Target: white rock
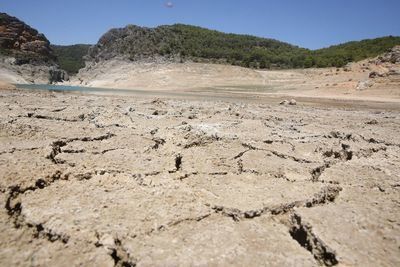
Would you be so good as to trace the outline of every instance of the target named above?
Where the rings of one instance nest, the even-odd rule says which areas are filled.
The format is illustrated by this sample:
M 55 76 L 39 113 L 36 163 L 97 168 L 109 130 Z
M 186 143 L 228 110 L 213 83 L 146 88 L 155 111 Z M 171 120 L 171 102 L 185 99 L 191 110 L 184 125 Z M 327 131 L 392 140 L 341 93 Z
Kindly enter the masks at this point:
M 356 89 L 359 90 L 364 90 L 372 86 L 373 84 L 370 80 L 366 80 L 364 81 L 360 81 L 357 85 Z

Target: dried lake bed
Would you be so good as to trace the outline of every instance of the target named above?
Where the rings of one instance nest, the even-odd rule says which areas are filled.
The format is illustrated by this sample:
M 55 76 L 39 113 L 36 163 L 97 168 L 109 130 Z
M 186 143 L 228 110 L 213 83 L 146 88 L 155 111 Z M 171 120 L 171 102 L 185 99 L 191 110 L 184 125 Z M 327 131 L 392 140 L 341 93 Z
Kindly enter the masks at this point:
M 178 95 L 141 93 L 113 96 L 11 89 L 0 91 L 0 203 L 0 265 L 19 266 L 136 266 L 206 266 L 236 265 L 301 266 L 335 265 L 350 266 L 395 266 L 400 264 L 400 111 L 397 103 L 320 101 L 299 98 L 296 106 L 279 105 L 281 97 L 250 94 L 245 97 L 237 94 L 196 91 L 186 97 L 184 93 Z

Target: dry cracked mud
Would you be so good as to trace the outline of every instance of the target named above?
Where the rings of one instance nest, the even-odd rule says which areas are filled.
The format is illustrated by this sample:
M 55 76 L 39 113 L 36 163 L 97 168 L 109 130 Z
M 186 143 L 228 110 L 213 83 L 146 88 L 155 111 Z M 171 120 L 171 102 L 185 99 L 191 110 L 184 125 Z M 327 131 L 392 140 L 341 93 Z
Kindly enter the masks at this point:
M 112 97 L 12 90 L 2 90 L 0 96 L 0 266 L 312 266 L 400 266 L 400 115 L 399 111 L 297 105 L 291 106 L 263 103 L 160 99 L 148 97 Z

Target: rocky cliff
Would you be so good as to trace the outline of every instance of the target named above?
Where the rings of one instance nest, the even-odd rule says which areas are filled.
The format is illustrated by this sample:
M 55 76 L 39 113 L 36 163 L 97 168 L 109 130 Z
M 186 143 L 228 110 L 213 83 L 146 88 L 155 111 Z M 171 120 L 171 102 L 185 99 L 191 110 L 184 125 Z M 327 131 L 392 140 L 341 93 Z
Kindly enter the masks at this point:
M 10 82 L 25 82 L 48 83 L 60 82 L 68 79 L 68 75 L 64 71 L 59 69 L 56 57 L 51 49 L 49 40 L 42 34 L 22 21 L 5 13 L 0 13 L 0 66 L 2 70 L 0 74 L 0 79 L 7 80 Z
M 46 37 L 35 29 L 34 29 L 17 18 L 10 16 L 5 13 L 0 13 L 0 49 L 2 50 L 2 54 L 13 56 L 18 60 L 16 64 L 33 63 L 37 64 L 50 63 L 55 63 L 56 59 L 50 46 L 50 43 Z

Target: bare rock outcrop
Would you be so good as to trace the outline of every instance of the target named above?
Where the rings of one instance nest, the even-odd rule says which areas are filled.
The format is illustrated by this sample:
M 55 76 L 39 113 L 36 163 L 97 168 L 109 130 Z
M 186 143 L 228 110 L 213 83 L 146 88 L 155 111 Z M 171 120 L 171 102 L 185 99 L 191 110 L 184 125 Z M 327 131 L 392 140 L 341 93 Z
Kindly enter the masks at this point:
M 35 62 L 42 63 L 42 61 L 49 62 L 56 60 L 50 47 L 50 43 L 46 37 L 35 29 L 34 29 L 17 18 L 4 13 L 0 13 L 0 48 L 10 55 L 12 55 L 22 62 L 18 62 L 20 63 Z
M 400 64 L 400 46 L 395 46 L 388 52 L 378 57 L 376 60 L 377 63 L 385 63 Z
M 399 76 L 400 74 L 400 46 L 395 46 L 390 50 L 386 53 L 385 53 L 370 61 L 370 63 L 374 66 L 374 70 L 369 74 L 369 78 L 383 78 L 388 77 Z
M 0 78 L 8 82 L 22 82 L 51 83 L 64 81 L 69 79 L 67 73 L 59 68 L 57 64 L 56 57 L 51 49 L 49 40 L 42 34 L 22 21 L 5 13 L 0 13 L 0 63 L 3 73 L 0 73 Z

